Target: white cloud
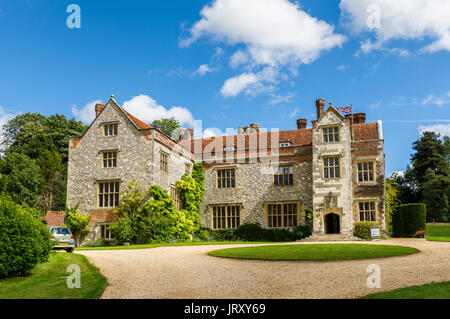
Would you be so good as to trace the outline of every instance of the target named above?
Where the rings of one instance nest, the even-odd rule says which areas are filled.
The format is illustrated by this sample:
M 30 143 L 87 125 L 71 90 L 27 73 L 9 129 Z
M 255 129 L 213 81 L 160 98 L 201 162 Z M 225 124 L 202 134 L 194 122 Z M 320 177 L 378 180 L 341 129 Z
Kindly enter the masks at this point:
M 424 98 L 416 98 L 408 99 L 405 97 L 401 96 L 397 96 L 394 101 L 391 102 L 391 105 L 396 106 L 419 105 L 435 105 L 439 107 L 450 104 L 450 90 L 446 93 L 441 95 L 431 94 Z
M 426 131 L 432 131 L 438 133 L 442 136 L 450 136 L 450 124 L 436 124 L 434 125 L 428 125 L 430 126 L 420 125 L 418 128 L 419 133 L 421 134 Z
M 241 50 L 237 50 L 232 56 L 230 59 L 230 67 L 232 68 L 236 68 L 242 64 L 248 62 L 249 58 L 249 56 L 245 52 Z
M 338 71 L 343 71 L 347 70 L 350 66 L 349 64 L 345 65 L 339 65 L 337 68 Z
M 177 119 L 181 124 L 193 125 L 194 121 L 193 117 L 191 113 L 187 108 L 178 106 L 174 106 L 168 110 L 163 106 L 158 104 L 156 100 L 147 95 L 142 94 L 132 98 L 132 99 L 123 103 L 123 108 L 138 118 L 146 123 L 150 123 L 155 120 L 163 118 L 168 118 L 173 117 Z
M 276 84 L 279 72 L 276 68 L 271 67 L 267 67 L 256 73 L 251 72 L 249 73 L 243 73 L 237 76 L 227 79 L 224 84 L 221 90 L 221 94 L 225 97 L 235 97 L 240 93 L 245 90 L 245 95 L 256 95 L 262 92 L 266 92 L 270 91 L 274 89 L 271 84 Z
M 208 73 L 215 71 L 215 69 L 209 67 L 208 64 L 203 64 L 199 66 L 197 70 L 192 73 L 193 76 L 198 75 L 202 76 Z
M 84 123 L 89 124 L 95 119 L 95 105 L 103 102 L 100 100 L 95 100 L 97 101 L 90 102 L 80 109 L 77 108 L 77 105 L 73 105 L 72 108 L 72 113 L 75 117 L 78 120 Z
M 255 83 L 255 74 L 268 66 L 279 71 L 276 76 L 287 78 L 281 68 L 291 69 L 301 64 L 309 64 L 318 58 L 322 52 L 341 45 L 345 40 L 345 36 L 334 33 L 334 27 L 311 16 L 300 8 L 299 4 L 284 0 L 216 0 L 206 6 L 200 11 L 201 19 L 190 28 L 190 37 L 180 42 L 181 46 L 187 47 L 200 38 L 206 37 L 232 46 L 241 44 L 245 46 L 244 50 L 239 49 L 233 55 L 230 61 L 230 66 L 235 68 L 239 66 L 243 67 L 246 72 L 227 80 L 222 89 L 225 97 L 238 95 L 251 83 Z M 266 88 L 265 78 L 261 77 L 258 81 L 262 87 Z M 235 90 L 227 90 L 231 85 Z M 251 93 L 257 92 L 253 89 Z
M 258 80 L 254 73 L 243 73 L 238 76 L 227 79 L 224 84 L 221 90 L 221 94 L 225 97 L 233 97 L 237 95 L 244 90 L 249 86 L 258 82 Z
M 450 1 L 445 0 L 341 0 L 340 4 L 341 14 L 344 22 L 354 33 L 367 32 L 374 32 L 375 40 L 368 40 L 362 43 L 361 48 L 362 52 L 367 53 L 373 50 L 388 50 L 402 56 L 409 55 L 409 51 L 399 48 L 387 49 L 386 45 L 392 40 L 404 39 L 405 40 L 417 40 L 422 41 L 426 39 L 433 41 L 421 49 L 422 52 L 435 52 L 441 50 L 445 50 L 450 51 Z M 377 15 L 379 11 L 379 27 L 372 23 L 377 20 Z
M 424 105 L 433 104 L 439 106 L 441 106 L 445 104 L 449 104 L 450 102 L 450 91 L 449 91 L 446 96 L 436 96 L 432 94 L 428 95 L 425 99 L 422 100 L 422 104 Z
M 275 105 L 275 104 L 286 103 L 290 103 L 292 99 L 294 96 L 294 94 L 290 93 L 291 94 L 283 95 L 272 95 L 272 97 L 269 103 Z
M 158 104 L 156 100 L 147 95 L 142 94 L 132 98 L 132 99 L 124 102 L 122 106 L 125 110 L 129 112 L 134 116 L 146 123 L 150 123 L 155 120 L 163 118 L 175 117 L 181 124 L 192 125 L 194 121 L 191 113 L 186 107 L 174 106 L 168 110 L 163 106 Z M 72 112 L 76 119 L 88 124 L 90 124 L 95 118 L 95 105 L 98 103 L 102 103 L 102 101 L 98 100 L 86 104 L 83 108 L 77 109 L 76 104 L 72 108 Z

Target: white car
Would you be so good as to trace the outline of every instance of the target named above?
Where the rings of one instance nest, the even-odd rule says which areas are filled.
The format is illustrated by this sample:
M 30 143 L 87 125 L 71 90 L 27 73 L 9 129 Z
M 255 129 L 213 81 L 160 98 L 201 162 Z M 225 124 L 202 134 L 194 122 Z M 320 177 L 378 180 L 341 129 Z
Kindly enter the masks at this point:
M 55 242 L 53 248 L 54 249 L 63 249 L 70 253 L 74 251 L 75 246 L 75 242 L 74 237 L 71 232 L 69 228 L 60 226 L 48 226 L 52 236 L 52 241 L 54 241 Z

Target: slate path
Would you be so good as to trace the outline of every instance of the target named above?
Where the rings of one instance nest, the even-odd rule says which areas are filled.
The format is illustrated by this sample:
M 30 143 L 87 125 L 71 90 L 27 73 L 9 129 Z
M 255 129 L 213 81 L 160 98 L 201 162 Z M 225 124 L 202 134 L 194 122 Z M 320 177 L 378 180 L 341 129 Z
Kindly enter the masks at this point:
M 388 239 L 376 244 L 404 245 L 420 249 L 421 253 L 408 256 L 346 261 L 271 261 L 243 260 L 220 258 L 207 255 L 210 250 L 250 245 L 231 245 L 181 246 L 134 250 L 116 250 L 82 251 L 76 252 L 86 256 L 108 279 L 108 286 L 101 298 L 253 298 L 356 298 L 367 294 L 409 286 L 450 280 L 450 243 L 427 241 L 423 239 Z M 381 289 L 369 289 L 366 284 L 368 275 L 367 268 L 371 263 L 381 266 Z M 311 243 L 294 243 L 306 245 Z

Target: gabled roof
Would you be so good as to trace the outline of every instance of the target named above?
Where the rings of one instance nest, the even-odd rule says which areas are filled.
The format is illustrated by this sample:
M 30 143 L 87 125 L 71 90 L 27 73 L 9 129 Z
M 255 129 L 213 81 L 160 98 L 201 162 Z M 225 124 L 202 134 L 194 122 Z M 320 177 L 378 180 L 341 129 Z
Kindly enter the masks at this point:
M 325 116 L 328 112 L 332 112 L 336 114 L 340 120 L 341 119 L 343 122 L 345 119 L 345 117 L 341 114 L 331 105 L 327 108 L 327 110 L 322 113 L 320 117 L 317 121 L 318 124 Z
M 112 95 L 110 99 L 107 103 L 105 107 L 111 102 L 115 104 L 130 120 L 138 129 L 151 129 L 152 127 L 148 125 L 131 114 L 123 109 L 119 104 L 115 101 L 113 96 Z M 101 112 L 99 113 L 103 112 L 104 108 L 103 108 Z

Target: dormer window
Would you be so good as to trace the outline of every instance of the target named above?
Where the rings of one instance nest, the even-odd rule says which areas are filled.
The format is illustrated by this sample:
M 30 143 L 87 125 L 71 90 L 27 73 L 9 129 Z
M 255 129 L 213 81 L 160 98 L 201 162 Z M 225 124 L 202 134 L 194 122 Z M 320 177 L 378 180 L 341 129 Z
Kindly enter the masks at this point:
M 280 142 L 279 145 L 281 147 L 287 147 L 291 146 L 291 142 L 289 141 L 283 141 L 285 142 Z
M 113 136 L 117 136 L 118 132 L 118 123 L 106 123 L 108 124 L 103 124 L 103 132 L 105 137 Z
M 339 142 L 339 127 L 335 126 L 336 127 L 329 127 L 323 128 L 323 142 L 326 143 L 335 142 Z

